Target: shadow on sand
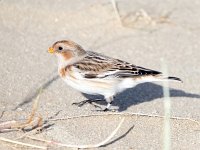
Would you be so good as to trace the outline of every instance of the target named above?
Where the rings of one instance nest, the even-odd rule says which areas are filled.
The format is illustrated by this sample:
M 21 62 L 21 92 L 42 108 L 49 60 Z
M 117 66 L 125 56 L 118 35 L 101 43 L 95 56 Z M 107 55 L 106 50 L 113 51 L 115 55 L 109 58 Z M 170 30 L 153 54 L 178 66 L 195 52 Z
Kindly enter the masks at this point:
M 133 88 L 128 89 L 121 93 L 117 94 L 112 105 L 114 106 L 118 106 L 119 107 L 118 111 L 123 111 L 127 109 L 129 107 L 133 105 L 137 105 L 137 104 L 154 100 L 158 98 L 162 98 L 163 96 L 163 87 L 159 85 L 152 83 L 144 83 L 138 85 Z M 182 90 L 170 88 L 170 97 L 181 97 L 196 98 L 200 98 L 200 95 L 191 93 L 188 93 Z M 84 96 L 88 99 L 103 99 L 103 96 L 89 95 L 83 93 Z M 101 101 L 99 102 L 95 102 L 98 104 L 102 104 L 106 105 L 106 102 L 101 102 Z

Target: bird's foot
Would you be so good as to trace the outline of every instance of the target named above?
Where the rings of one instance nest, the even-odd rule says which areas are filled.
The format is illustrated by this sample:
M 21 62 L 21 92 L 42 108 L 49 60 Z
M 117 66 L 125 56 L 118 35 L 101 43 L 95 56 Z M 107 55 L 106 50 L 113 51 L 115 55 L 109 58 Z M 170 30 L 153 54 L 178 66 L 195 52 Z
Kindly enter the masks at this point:
M 81 107 L 87 103 L 88 103 L 96 107 L 101 108 L 100 106 L 93 104 L 93 102 L 102 101 L 104 100 L 97 99 L 99 100 L 95 99 L 97 100 L 87 99 L 89 100 L 86 100 L 79 102 L 72 103 L 72 105 L 78 105 L 76 106 Z
M 96 110 L 93 111 L 104 112 L 117 112 L 119 110 L 117 109 L 110 109 L 108 108 L 102 109 L 103 108 Z
M 102 109 L 98 110 L 95 111 L 105 112 L 109 112 L 107 111 L 111 112 L 115 112 L 119 110 L 115 109 L 110 109 L 111 103 L 108 103 L 105 109 L 100 108 Z

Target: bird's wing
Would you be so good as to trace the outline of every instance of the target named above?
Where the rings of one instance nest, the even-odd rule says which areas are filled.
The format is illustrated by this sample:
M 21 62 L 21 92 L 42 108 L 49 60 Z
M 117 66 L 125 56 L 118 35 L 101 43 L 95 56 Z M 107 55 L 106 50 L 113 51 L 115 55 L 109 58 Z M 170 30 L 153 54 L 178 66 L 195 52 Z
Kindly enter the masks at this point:
M 147 75 L 155 76 L 161 74 L 161 72 L 156 71 L 148 69 L 142 67 L 136 66 L 127 62 L 119 60 L 120 59 L 115 59 L 93 52 L 88 52 L 88 55 L 82 60 L 73 65 L 77 70 L 83 77 L 88 79 L 99 78 L 107 78 L 105 79 L 114 78 L 135 78 L 143 76 L 149 76 Z

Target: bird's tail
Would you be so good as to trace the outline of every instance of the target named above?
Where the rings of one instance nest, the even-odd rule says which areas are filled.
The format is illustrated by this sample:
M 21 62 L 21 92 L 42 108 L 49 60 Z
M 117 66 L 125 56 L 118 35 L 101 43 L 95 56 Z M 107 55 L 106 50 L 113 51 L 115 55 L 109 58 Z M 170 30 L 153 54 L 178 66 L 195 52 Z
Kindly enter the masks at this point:
M 180 78 L 176 77 L 168 76 L 166 76 L 162 73 L 158 71 L 148 69 L 137 66 L 138 70 L 139 69 L 138 73 L 141 78 L 140 79 L 141 82 L 154 82 L 159 81 L 157 82 L 162 81 L 172 81 L 183 82 Z M 142 81 L 141 79 L 142 77 Z
M 170 76 L 165 79 L 172 80 L 180 82 L 183 82 L 180 78 L 176 77 L 172 77 Z
M 176 77 L 174 77 L 170 76 L 166 77 L 162 75 L 157 77 L 158 80 L 156 81 L 172 81 L 179 82 L 183 82 L 180 78 Z
M 158 74 L 160 75 L 151 76 L 153 75 L 149 76 L 146 76 L 142 77 L 142 81 L 140 77 L 140 80 L 137 80 L 142 83 L 145 82 L 155 82 L 166 81 L 170 81 L 183 82 L 180 78 L 176 77 L 170 77 L 172 76 L 167 77 L 162 75 L 164 74 Z

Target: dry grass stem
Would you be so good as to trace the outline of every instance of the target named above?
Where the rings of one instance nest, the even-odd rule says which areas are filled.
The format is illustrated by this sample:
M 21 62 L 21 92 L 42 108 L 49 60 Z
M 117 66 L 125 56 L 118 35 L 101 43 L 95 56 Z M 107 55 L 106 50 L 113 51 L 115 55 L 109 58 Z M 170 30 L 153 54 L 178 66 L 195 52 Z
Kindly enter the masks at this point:
M 29 117 L 26 122 L 18 124 L 16 127 L 17 128 L 21 128 L 22 129 L 27 127 L 31 125 L 33 125 L 35 115 L 38 108 L 38 106 L 40 95 L 42 91 L 41 89 L 39 92 L 39 93 L 36 98 L 34 102 L 32 107 L 32 111 Z M 42 123 L 39 122 L 41 122 L 41 118 L 39 118 L 37 123 L 38 125 Z
M 125 116 L 136 116 L 141 117 L 139 116 L 144 117 L 150 117 L 161 118 L 165 118 L 165 116 L 157 115 L 146 114 L 140 113 L 125 113 L 111 112 L 113 113 L 99 114 L 85 115 L 73 116 L 69 116 L 61 118 L 50 119 L 47 121 L 53 121 L 66 120 L 80 118 L 98 116 L 110 116 L 114 115 Z M 170 119 L 177 120 L 186 120 L 197 123 L 199 126 L 200 124 L 200 122 L 194 119 L 181 117 L 170 117 Z
M 32 107 L 32 111 L 28 119 L 27 120 L 27 121 L 21 123 L 21 122 L 14 120 L 3 122 L 0 124 L 0 132 L 4 132 L 13 131 L 26 128 L 26 127 L 33 126 L 42 126 L 43 122 L 43 120 L 41 116 L 39 116 L 37 120 L 34 119 L 36 115 L 36 112 L 38 108 L 38 104 L 40 95 L 42 91 L 41 89 L 37 97 L 34 102 Z
M 99 143 L 95 144 L 82 145 L 78 145 L 66 144 L 53 141 L 41 139 L 35 138 L 36 137 L 26 136 L 26 137 L 30 138 L 30 139 L 39 141 L 54 145 L 65 147 L 76 148 L 80 148 L 84 149 L 89 148 L 95 148 L 100 147 L 106 144 L 106 142 L 107 144 L 109 140 L 114 137 L 115 134 L 117 133 L 125 119 L 124 117 L 120 122 L 117 127 L 106 139 Z
M 171 108 L 171 101 L 169 91 L 169 81 L 165 81 L 164 83 L 163 81 L 163 85 L 164 101 L 164 110 L 165 112 L 164 123 L 163 140 L 163 149 L 166 150 L 170 150 L 171 144 L 171 131 L 170 124 Z M 164 76 L 168 77 L 168 70 L 166 62 L 162 59 L 161 58 L 162 66 L 162 71 Z
M 14 125 L 18 122 L 14 120 L 10 120 L 12 121 L 7 121 L 0 123 L 0 133 L 3 132 L 5 132 L 13 130 L 14 129 L 11 129 L 13 125 Z
M 34 145 L 32 144 L 25 143 L 21 142 L 8 139 L 1 137 L 0 136 L 0 141 L 9 143 L 22 146 L 33 148 L 38 149 L 47 149 L 47 147 Z
M 111 2 L 113 6 L 115 13 L 121 25 L 122 27 L 123 25 L 119 12 L 119 9 L 117 4 L 115 0 L 111 0 Z

